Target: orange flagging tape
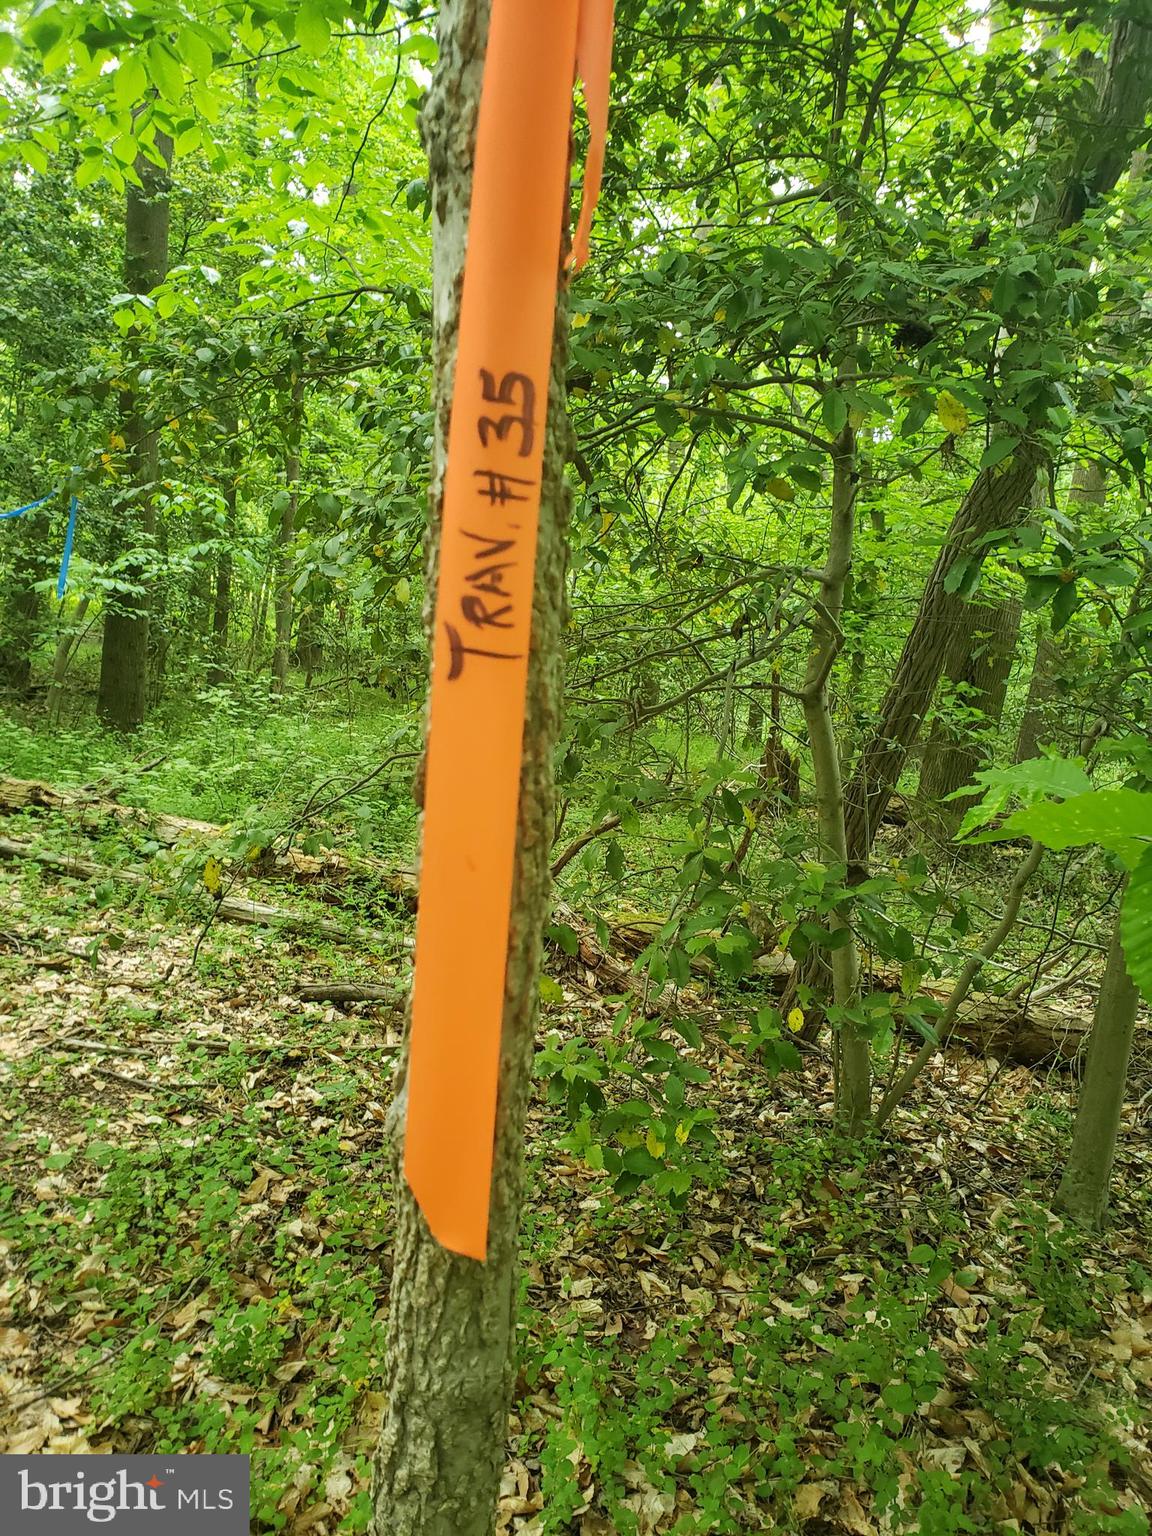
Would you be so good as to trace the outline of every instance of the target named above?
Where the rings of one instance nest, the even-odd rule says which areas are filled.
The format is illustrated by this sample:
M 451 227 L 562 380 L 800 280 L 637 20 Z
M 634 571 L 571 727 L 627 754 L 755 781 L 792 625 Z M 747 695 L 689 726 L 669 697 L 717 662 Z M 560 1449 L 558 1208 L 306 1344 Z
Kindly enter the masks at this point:
M 444 495 L 434 636 L 404 1160 L 406 1178 L 434 1236 L 446 1248 L 482 1261 L 486 1256 L 543 454 L 568 167 L 574 75 L 583 76 L 591 139 L 572 265 L 582 265 L 601 177 L 607 124 L 613 12 L 610 0 L 493 0 L 480 106 Z

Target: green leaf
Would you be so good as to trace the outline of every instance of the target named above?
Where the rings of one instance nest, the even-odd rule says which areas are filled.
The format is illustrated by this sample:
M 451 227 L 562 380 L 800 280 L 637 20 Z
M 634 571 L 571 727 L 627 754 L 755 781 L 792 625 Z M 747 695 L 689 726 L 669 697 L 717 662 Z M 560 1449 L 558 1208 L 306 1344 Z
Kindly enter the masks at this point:
M 177 50 L 181 59 L 197 81 L 205 79 L 213 68 L 213 51 L 209 42 L 196 28 L 186 25 L 180 29 L 177 39 Z
M 119 136 L 113 141 L 111 147 L 113 155 L 123 164 L 129 165 L 134 163 L 137 155 L 137 144 L 131 132 Z
M 58 15 L 52 7 L 32 17 L 25 26 L 25 37 L 45 56 L 60 42 L 64 35 L 64 27 Z
M 149 80 L 156 86 L 162 97 L 173 103 L 179 103 L 183 97 L 185 84 L 183 70 L 177 58 L 165 44 L 154 38 L 147 46 Z
M 1054 633 L 1061 631 L 1073 617 L 1080 604 L 1078 584 L 1074 581 L 1060 583 L 1052 600 L 1052 628 Z
M 1019 445 L 1019 439 L 1013 436 L 997 437 L 988 446 L 981 459 L 979 468 L 982 470 L 996 466 L 1009 457 Z
M 113 94 L 118 105 L 125 110 L 131 109 L 144 99 L 148 89 L 148 73 L 141 55 L 137 51 L 124 56 L 113 78 Z
M 797 1072 L 803 1069 L 803 1058 L 800 1051 L 792 1042 L 784 1040 L 770 1042 L 775 1056 L 776 1065 L 778 1070 Z
M 1006 835 L 1001 827 L 973 835 L 1005 810 L 1014 796 L 1030 804 L 1040 797 L 1056 796 L 1062 799 L 1091 792 L 1091 782 L 1078 761 L 1057 757 L 1031 759 L 1008 768 L 984 770 L 974 776 L 974 781 L 946 798 L 963 800 L 979 792 L 981 797 L 966 813 L 956 833 L 957 841 L 971 840 L 977 842 L 996 841 Z
M 80 161 L 75 174 L 75 183 L 78 189 L 85 188 L 100 179 L 105 170 L 104 157 L 87 156 Z
M 634 1147 L 627 1150 L 623 1156 L 623 1166 L 629 1172 L 644 1177 L 650 1177 L 661 1170 L 663 1165 L 644 1147 Z
M 1092 793 L 1093 786 L 1080 761 L 1059 757 L 1037 757 L 1006 768 L 986 770 L 977 776 L 978 783 L 1002 785 L 1027 798 L 1034 798 L 1039 795 L 1056 796 L 1065 799 Z M 971 792 L 961 790 L 960 797 Z
M 676 436 L 683 424 L 682 419 L 676 407 L 662 400 L 656 402 L 653 409 L 653 415 L 656 425 L 668 436 Z
M 977 589 L 982 572 L 982 563 L 978 557 L 962 555 L 952 563 L 945 576 L 943 585 L 946 592 L 950 594 L 957 594 L 966 599 Z
M 1025 578 L 1026 587 L 1023 604 L 1028 611 L 1039 609 L 1049 602 L 1061 584 L 1057 576 L 1028 574 Z
M 916 1408 L 916 1401 L 910 1386 L 905 1382 L 893 1382 L 883 1388 L 881 1396 L 886 1406 L 895 1413 L 907 1415 L 913 1413 Z
M 0 69 L 6 68 L 11 63 L 16 51 L 16 40 L 10 32 L 0 31 Z
M 824 424 L 831 433 L 836 434 L 842 430 L 848 418 L 848 405 L 843 395 L 839 391 L 830 390 L 825 392 L 822 401 L 822 417 Z
M 561 923 L 550 925 L 547 931 L 548 938 L 559 946 L 563 952 L 570 956 L 575 956 L 579 951 L 579 939 L 577 934 L 569 925 Z
M 1002 825 L 1004 835 L 1027 835 L 1053 849 L 1098 844 L 1117 854 L 1130 869 L 1143 855 L 1147 842 L 1152 842 L 1152 795 L 1125 788 L 1114 788 L 1078 795 L 1060 803 L 1044 802 L 1017 812 Z
M 1132 871 L 1123 897 L 1120 914 L 1120 937 L 1130 975 L 1146 1001 L 1152 1006 L 1152 846 L 1148 846 Z
M 305 0 L 296 14 L 295 31 L 296 40 L 304 51 L 313 57 L 319 58 L 327 51 L 331 40 L 331 29 L 327 18 L 322 7 L 317 0 Z

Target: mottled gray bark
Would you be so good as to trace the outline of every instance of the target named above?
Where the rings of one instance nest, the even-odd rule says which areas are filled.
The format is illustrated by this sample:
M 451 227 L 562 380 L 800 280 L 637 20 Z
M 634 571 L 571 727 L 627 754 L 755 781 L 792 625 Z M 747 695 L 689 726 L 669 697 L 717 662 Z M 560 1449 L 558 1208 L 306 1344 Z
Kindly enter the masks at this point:
M 386 1380 L 388 1401 L 375 1461 L 373 1536 L 492 1536 L 512 1383 L 524 1133 L 533 1055 L 542 937 L 550 896 L 549 851 L 554 820 L 553 755 L 560 726 L 568 497 L 562 479 L 568 432 L 563 391 L 567 330 L 566 317 L 558 310 L 546 439 L 507 981 L 487 1263 L 451 1255 L 433 1240 L 399 1172 Z M 441 56 L 424 116 L 433 190 L 435 373 L 438 437 L 429 566 L 429 606 L 433 597 L 443 470 L 471 179 L 472 148 L 488 18 L 488 0 L 446 0 L 440 15 Z

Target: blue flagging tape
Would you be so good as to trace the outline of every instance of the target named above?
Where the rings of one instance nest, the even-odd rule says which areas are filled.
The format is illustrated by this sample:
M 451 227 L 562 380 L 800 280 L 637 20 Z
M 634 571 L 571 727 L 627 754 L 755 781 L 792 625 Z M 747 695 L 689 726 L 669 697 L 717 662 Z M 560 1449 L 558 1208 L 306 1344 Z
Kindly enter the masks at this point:
M 76 495 L 72 494 L 70 501 L 70 508 L 66 534 L 56 592 L 58 600 L 62 599 L 66 591 L 68 571 L 71 557 L 76 524 L 79 508 L 79 503 Z
M 53 491 L 44 497 L 8 512 L 0 513 L 0 520 L 15 518 L 48 502 L 57 492 Z
M 62 599 L 66 590 L 68 573 L 72 552 L 76 525 L 80 504 L 76 495 L 72 494 L 70 500 L 69 517 L 56 590 L 57 599 Z M 54 490 L 47 495 L 37 500 L 7 512 L 0 513 L 0 520 L 15 518 L 48 502 L 56 495 L 58 491 Z

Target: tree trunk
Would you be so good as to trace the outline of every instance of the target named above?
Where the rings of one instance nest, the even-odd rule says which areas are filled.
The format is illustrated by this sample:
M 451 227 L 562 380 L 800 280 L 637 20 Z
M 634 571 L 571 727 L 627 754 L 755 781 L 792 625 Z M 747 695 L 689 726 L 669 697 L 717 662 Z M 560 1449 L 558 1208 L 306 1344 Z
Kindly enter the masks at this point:
M 46 701 L 46 712 L 49 723 L 58 724 L 63 704 L 63 690 L 68 668 L 83 636 L 83 623 L 91 601 L 86 595 L 80 602 L 71 623 L 61 629 L 55 647 L 50 684 Z
M 1028 500 L 1041 458 L 1039 447 L 1025 441 L 1006 464 L 981 471 L 960 506 L 931 573 L 880 712 L 880 722 L 862 748 L 847 790 L 847 847 L 851 878 L 864 879 L 872 842 L 930 704 L 942 671 L 961 671 L 970 642 L 966 624 L 967 603 L 946 589 L 947 576 L 960 559 L 982 563 L 985 547 L 977 542 L 998 528 L 1010 526 Z
M 1057 1206 L 1086 1228 L 1102 1226 L 1108 1205 L 1110 1179 L 1123 1107 L 1130 1057 L 1140 996 L 1128 973 L 1116 922 L 1097 1002 L 1069 1157 L 1057 1195 Z
M 0 686 L 21 694 L 26 693 L 31 683 L 33 657 L 42 639 L 43 601 L 34 585 L 50 574 L 52 568 L 51 543 L 52 505 L 24 514 L 6 534 L 13 544 L 11 571 L 5 583 L 3 614 L 0 620 Z
M 227 681 L 229 637 L 231 622 L 233 564 L 232 544 L 237 532 L 237 503 L 240 460 L 236 442 L 238 423 L 233 418 L 225 424 L 232 441 L 226 472 L 224 542 L 217 555 L 212 617 L 211 663 L 207 675 L 208 687 L 219 687 Z
M 532 1064 L 542 935 L 549 905 L 549 848 L 554 822 L 553 758 L 560 722 L 568 496 L 562 478 L 568 431 L 563 390 L 568 327 L 561 305 L 556 327 L 546 434 L 512 912 L 509 940 L 488 1256 L 483 1264 L 452 1254 L 435 1243 L 399 1172 L 397 1176 L 398 1207 L 386 1372 L 388 1402 L 375 1462 L 373 1536 L 491 1536 L 507 1430 L 517 1298 L 517 1243 L 522 1191 L 523 1139 Z M 440 58 L 425 113 L 434 209 L 435 393 L 438 431 L 434 499 L 441 495 L 472 171 L 471 158 L 489 15 L 489 0 L 445 0 L 440 11 Z M 435 570 L 439 519 L 433 515 L 429 570 Z
M 1098 94 L 1095 121 L 1086 124 L 1076 137 L 1072 158 L 1064 183 L 1055 221 L 1057 229 L 1067 229 L 1079 221 L 1087 210 L 1115 187 L 1142 135 L 1149 97 L 1152 56 L 1152 30 L 1147 13 L 1140 15 L 1141 7 L 1133 6 L 1129 16 L 1118 16 L 1112 24 L 1109 54 Z
M 131 731 L 143 723 L 147 711 L 149 619 L 148 600 L 144 587 L 148 579 L 143 560 L 134 561 L 124 572 L 126 586 L 106 599 L 97 710 L 107 724 L 120 731 Z M 170 167 L 172 147 L 170 138 L 158 132 L 154 141 L 164 163 L 158 166 L 141 154 L 135 164 L 143 185 L 127 187 L 124 271 L 126 292 L 147 295 L 164 280 L 168 265 Z M 158 476 L 158 436 L 148 425 L 148 409 L 134 389 L 121 394 L 121 424 L 135 505 L 123 509 L 126 538 L 138 549 L 145 549 L 155 534 L 154 486 Z M 128 342 L 125 347 L 126 377 L 134 376 L 136 344 Z
M 1054 737 L 1055 721 L 1050 719 L 1050 707 L 1056 691 L 1055 675 L 1059 658 L 1059 647 L 1051 633 L 1046 619 L 1041 619 L 1036 632 L 1036 647 L 1026 702 L 1017 737 L 1014 760 L 1017 764 L 1028 761 L 1039 755 L 1041 743 L 1050 744 Z
M 962 712 L 979 711 L 980 719 L 965 718 L 955 727 L 938 718 L 930 734 L 920 778 L 920 796 L 942 827 L 953 833 L 971 801 L 953 801 L 946 798 L 971 782 L 975 773 L 984 765 L 988 754 L 982 749 L 981 735 L 999 727 L 1020 626 L 1021 604 L 1016 599 L 967 603 L 965 611 L 966 651 L 959 657 L 953 656 L 947 675 L 957 693 Z
M 847 868 L 844 798 L 839 750 L 827 686 L 839 647 L 839 621 L 853 550 L 856 490 L 855 432 L 847 423 L 838 437 L 833 466 L 832 513 L 827 560 L 820 579 L 821 601 L 813 627 L 814 639 L 801 692 L 813 763 L 820 858 L 838 872 Z M 837 1120 L 850 1135 L 859 1135 L 870 1117 L 870 1045 L 852 1020 L 841 1016 L 837 1037 L 835 1063 Z M 831 952 L 832 1000 L 838 1010 L 850 1010 L 859 1002 L 859 955 L 848 906 L 840 904 L 827 915 L 826 928 L 835 945 Z
M 261 579 L 255 602 L 252 625 L 248 649 L 247 665 L 250 670 L 255 668 L 262 656 L 266 633 L 270 587 L 274 577 L 274 571 L 265 573 Z
M 1016 527 L 1044 456 L 1033 440 L 1026 438 L 1006 463 L 980 471 L 959 507 L 932 572 L 880 712 L 879 725 L 862 748 L 847 791 L 848 849 L 852 879 L 864 879 L 873 839 L 928 709 L 941 672 L 952 664 L 964 641 L 958 618 L 963 601 L 944 590 L 945 580 L 959 558 L 968 561 L 970 575 L 982 564 L 986 546 L 976 542 L 997 530 Z M 1053 222 L 1057 231 L 1071 229 L 1089 205 L 1113 190 L 1143 129 L 1152 82 L 1152 28 L 1122 17 L 1114 23 L 1107 65 L 1090 131 L 1081 131 L 1071 153 Z
M 812 758 L 820 860 L 830 868 L 833 880 L 844 880 L 847 870 L 847 844 L 841 756 L 832 710 L 829 683 L 840 648 L 845 590 L 853 558 L 859 465 L 856 433 L 849 416 L 836 438 L 832 454 L 831 512 L 826 562 L 820 576 L 820 599 L 813 612 L 813 640 L 800 693 Z M 850 901 L 839 901 L 824 918 L 830 946 L 831 998 L 837 1027 L 834 1058 L 835 1112 L 838 1123 L 851 1136 L 861 1134 L 871 1114 L 871 1066 L 869 1041 L 855 1017 L 860 995 L 860 965 Z M 827 150 L 829 176 L 834 186 L 839 178 L 843 123 L 855 58 L 856 9 L 853 0 L 845 1 L 838 42 L 834 106 Z M 845 334 L 837 369 L 836 390 L 852 386 L 857 370 L 855 330 Z M 837 189 L 837 239 L 846 244 L 849 234 L 848 199 Z M 779 737 L 781 702 L 778 667 L 774 667 L 772 709 L 773 735 Z
M 296 528 L 300 467 L 300 439 L 303 421 L 303 377 L 298 375 L 293 381 L 287 456 L 285 462 L 285 487 L 286 495 L 276 541 L 275 606 L 275 640 L 272 674 L 272 688 L 274 693 L 283 695 L 287 685 L 293 612 L 293 564 L 291 550 Z
M 1026 701 L 1017 739 L 1014 761 L 1020 763 L 1036 758 L 1042 744 L 1063 744 L 1060 718 L 1051 707 L 1057 695 L 1057 675 L 1061 654 L 1060 642 L 1051 634 L 1047 619 L 1042 619 L 1037 631 L 1035 657 Z M 1076 465 L 1068 495 L 1069 504 L 1089 502 L 1100 507 L 1105 503 L 1106 487 L 1103 471 L 1094 461 Z
M 307 607 L 300 617 L 297 632 L 296 654 L 298 664 L 305 673 L 304 686 L 306 692 L 311 689 L 314 676 L 324 665 L 324 647 L 322 642 L 324 602 L 320 600 Z

